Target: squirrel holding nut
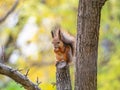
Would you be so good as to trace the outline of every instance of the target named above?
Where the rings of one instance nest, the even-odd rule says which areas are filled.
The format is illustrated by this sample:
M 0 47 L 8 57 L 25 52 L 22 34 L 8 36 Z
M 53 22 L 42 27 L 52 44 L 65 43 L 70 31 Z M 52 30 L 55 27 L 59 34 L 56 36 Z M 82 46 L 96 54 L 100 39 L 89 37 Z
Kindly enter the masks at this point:
M 56 66 L 59 62 L 63 61 L 67 63 L 65 64 L 69 64 L 73 59 L 74 56 L 75 58 L 75 38 L 66 32 L 64 32 L 58 27 L 56 28 L 55 29 L 51 31 L 52 39 L 53 39 L 52 43 L 54 47 L 54 52 L 56 56 L 57 61 L 56 59 Z

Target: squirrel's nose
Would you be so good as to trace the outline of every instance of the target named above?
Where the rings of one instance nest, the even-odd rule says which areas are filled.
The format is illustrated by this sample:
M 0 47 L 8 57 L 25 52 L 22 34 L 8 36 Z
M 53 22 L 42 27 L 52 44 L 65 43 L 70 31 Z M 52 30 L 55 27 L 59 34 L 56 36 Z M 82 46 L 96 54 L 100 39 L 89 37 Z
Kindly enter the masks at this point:
M 58 45 L 54 45 L 54 48 L 58 48 L 59 46 Z
M 56 45 L 55 48 L 58 48 Z

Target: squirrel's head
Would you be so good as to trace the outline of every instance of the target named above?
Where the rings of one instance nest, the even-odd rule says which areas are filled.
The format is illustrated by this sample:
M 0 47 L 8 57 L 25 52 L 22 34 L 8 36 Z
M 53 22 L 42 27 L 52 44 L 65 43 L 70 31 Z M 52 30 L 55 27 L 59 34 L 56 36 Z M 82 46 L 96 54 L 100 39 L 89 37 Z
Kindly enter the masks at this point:
M 61 35 L 62 33 L 60 29 L 55 30 L 51 31 L 52 37 L 53 39 L 52 43 L 54 47 L 54 50 L 57 51 L 59 51 L 62 47 L 63 49 L 64 44 L 61 39 Z

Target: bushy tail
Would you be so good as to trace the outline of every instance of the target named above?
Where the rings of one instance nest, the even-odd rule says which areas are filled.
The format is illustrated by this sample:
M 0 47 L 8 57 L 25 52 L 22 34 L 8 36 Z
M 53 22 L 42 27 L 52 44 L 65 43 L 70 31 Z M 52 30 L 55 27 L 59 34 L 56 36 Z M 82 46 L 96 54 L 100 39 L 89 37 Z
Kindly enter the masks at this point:
M 76 43 L 75 40 L 76 42 L 75 38 L 76 37 L 74 37 L 68 33 L 66 32 L 64 32 L 60 30 L 61 32 L 60 36 L 61 34 L 61 40 L 62 40 L 64 44 L 69 45 L 71 48 L 72 54 L 74 57 L 75 53 L 75 45 Z

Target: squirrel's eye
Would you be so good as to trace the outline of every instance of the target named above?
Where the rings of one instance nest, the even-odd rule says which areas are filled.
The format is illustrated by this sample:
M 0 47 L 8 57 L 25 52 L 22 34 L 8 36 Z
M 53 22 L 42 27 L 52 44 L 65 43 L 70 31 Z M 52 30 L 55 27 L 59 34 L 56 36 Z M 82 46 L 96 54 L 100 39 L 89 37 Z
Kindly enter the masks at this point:
M 57 42 L 58 45 L 60 42 Z

